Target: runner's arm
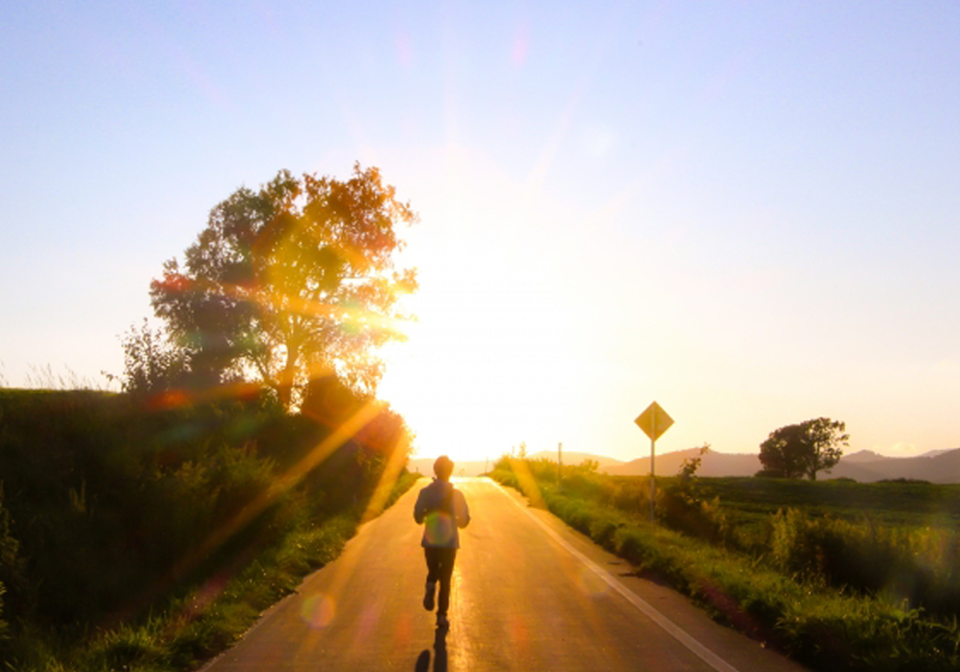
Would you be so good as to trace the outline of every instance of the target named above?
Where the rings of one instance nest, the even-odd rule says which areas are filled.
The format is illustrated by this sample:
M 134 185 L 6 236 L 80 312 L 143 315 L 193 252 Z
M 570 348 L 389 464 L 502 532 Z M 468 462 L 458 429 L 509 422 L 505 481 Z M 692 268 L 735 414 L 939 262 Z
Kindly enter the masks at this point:
M 422 489 L 418 496 L 414 510 L 414 516 L 416 524 L 422 524 L 426 514 L 426 509 L 423 495 L 423 491 Z
M 455 515 L 457 526 L 464 529 L 470 522 L 470 515 L 468 506 L 465 497 L 461 491 L 455 491 Z

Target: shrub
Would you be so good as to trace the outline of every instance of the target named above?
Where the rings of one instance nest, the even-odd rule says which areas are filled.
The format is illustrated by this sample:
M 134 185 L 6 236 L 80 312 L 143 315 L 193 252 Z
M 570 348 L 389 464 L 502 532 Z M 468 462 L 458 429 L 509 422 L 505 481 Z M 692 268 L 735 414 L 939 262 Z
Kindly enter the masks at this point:
M 13 533 L 12 526 L 12 519 L 9 513 L 4 507 L 4 484 L 0 480 L 0 652 L 3 652 L 3 642 L 8 638 L 8 624 L 4 619 L 4 596 L 7 592 L 7 586 L 13 586 L 22 597 L 24 580 L 23 571 L 23 561 L 19 551 L 19 543 Z
M 960 534 L 954 531 L 925 529 L 919 530 L 876 526 L 866 519 L 853 523 L 826 516 L 812 517 L 797 509 L 789 508 L 773 516 L 770 557 L 785 571 L 812 576 L 837 587 L 847 587 L 864 593 L 885 594 L 898 603 L 903 600 L 912 608 L 923 608 L 935 614 L 950 616 L 960 612 Z
M 255 500 L 281 482 L 281 477 L 332 431 L 304 418 L 285 416 L 269 398 L 224 399 L 178 406 L 136 403 L 130 396 L 91 392 L 0 389 L 0 475 L 8 487 L 0 505 L 0 582 L 4 588 L 1 618 L 17 613 L 16 639 L 33 623 L 41 630 L 61 630 L 67 640 L 89 624 L 144 614 L 171 595 L 227 566 L 237 567 L 293 530 L 363 504 L 379 477 L 386 456 L 395 447 L 348 441 L 302 479 L 287 479 L 288 489 L 271 494 L 252 519 L 236 525 L 231 522 Z

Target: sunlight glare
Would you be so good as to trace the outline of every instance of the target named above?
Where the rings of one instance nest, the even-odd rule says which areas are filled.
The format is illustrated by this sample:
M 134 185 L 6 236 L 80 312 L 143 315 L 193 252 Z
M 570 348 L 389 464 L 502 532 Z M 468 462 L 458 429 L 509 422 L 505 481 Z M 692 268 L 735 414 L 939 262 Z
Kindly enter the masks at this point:
M 379 394 L 404 416 L 416 436 L 414 444 L 418 456 L 448 455 L 455 460 L 477 460 L 494 459 L 522 441 L 531 442 L 538 431 L 548 431 L 558 414 L 564 413 L 563 390 L 569 383 L 572 331 L 564 329 L 559 307 L 548 300 L 550 294 L 537 288 L 544 280 L 466 267 L 442 269 L 443 277 L 424 281 L 422 293 L 413 297 L 418 321 L 406 325 L 407 341 L 388 345 L 383 352 L 387 367 Z M 424 277 L 437 273 L 437 269 L 421 268 Z
M 613 257 L 604 237 L 605 220 L 569 222 L 571 215 L 538 190 L 537 179 L 516 180 L 486 156 L 446 151 L 436 158 L 449 163 L 440 207 L 421 214 L 421 222 L 410 230 L 403 265 L 417 267 L 420 289 L 403 300 L 404 310 L 418 317 L 404 328 L 408 341 L 388 344 L 380 353 L 387 367 L 377 393 L 405 418 L 414 434 L 414 457 L 435 457 L 445 453 L 456 461 L 491 461 L 526 442 L 529 455 L 543 450 L 555 451 L 559 441 L 574 441 L 571 423 L 582 433 L 577 442 L 581 446 L 598 432 L 576 419 L 597 415 L 602 400 L 596 392 L 599 379 L 622 375 L 619 361 L 611 371 L 609 346 L 619 306 L 608 271 Z

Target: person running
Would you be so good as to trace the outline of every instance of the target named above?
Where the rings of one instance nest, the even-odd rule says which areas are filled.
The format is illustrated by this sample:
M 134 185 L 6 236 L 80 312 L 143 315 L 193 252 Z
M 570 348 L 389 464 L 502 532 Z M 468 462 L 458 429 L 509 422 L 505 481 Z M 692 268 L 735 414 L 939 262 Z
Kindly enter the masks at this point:
M 424 549 L 428 571 L 423 602 L 424 609 L 433 611 L 437 584 L 439 580 L 439 594 L 437 602 L 437 626 L 444 629 L 449 626 L 447 615 L 449 605 L 451 582 L 459 541 L 458 528 L 465 528 L 471 520 L 465 496 L 453 487 L 449 480 L 455 465 L 445 454 L 435 461 L 434 470 L 436 477 L 431 484 L 420 490 L 414 510 L 414 517 L 417 524 L 425 524 L 421 545 Z

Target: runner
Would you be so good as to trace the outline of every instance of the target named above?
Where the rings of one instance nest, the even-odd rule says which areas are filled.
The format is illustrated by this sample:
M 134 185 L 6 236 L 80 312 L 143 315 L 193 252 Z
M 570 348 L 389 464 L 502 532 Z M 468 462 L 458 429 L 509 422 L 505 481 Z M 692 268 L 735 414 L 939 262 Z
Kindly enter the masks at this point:
M 445 455 L 438 458 L 434 464 L 435 480 L 420 491 L 413 514 L 417 524 L 426 524 L 422 539 L 428 571 L 423 602 L 424 608 L 433 611 L 437 584 L 439 580 L 439 598 L 437 602 L 437 627 L 445 630 L 449 625 L 447 614 L 449 605 L 451 582 L 459 541 L 458 528 L 466 527 L 471 520 L 465 496 L 453 487 L 449 480 L 455 464 Z

